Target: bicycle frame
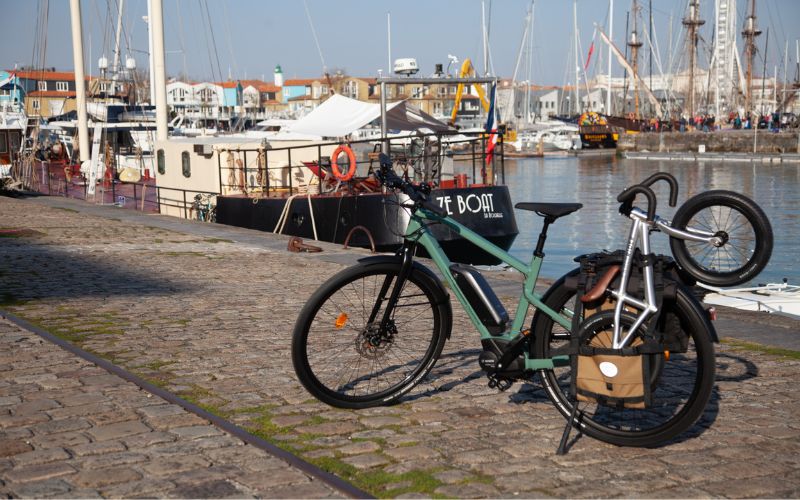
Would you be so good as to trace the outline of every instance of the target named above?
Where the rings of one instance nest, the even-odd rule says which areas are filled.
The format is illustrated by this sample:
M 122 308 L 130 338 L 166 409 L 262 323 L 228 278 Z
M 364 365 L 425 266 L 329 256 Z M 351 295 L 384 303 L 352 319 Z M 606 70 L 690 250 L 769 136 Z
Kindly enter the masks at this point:
M 412 213 L 405 235 L 405 240 L 422 246 L 428 253 L 480 335 L 481 339 L 501 339 L 512 342 L 529 333 L 524 330 L 524 321 L 531 305 L 569 331 L 572 326 L 571 311 L 567 310 L 564 315 L 550 308 L 542 302 L 540 295 L 534 292 L 544 258 L 533 253 L 530 263 L 525 263 L 458 222 L 449 216 L 442 217 L 420 207 Z M 510 330 L 502 335 L 492 335 L 482 323 L 450 271 L 451 262 L 425 224 L 426 220 L 444 224 L 467 241 L 523 274 L 524 278 L 522 290 Z M 634 207 L 629 216 L 633 222 L 628 240 L 619 289 L 610 293 L 616 298 L 613 337 L 613 348 L 619 349 L 625 346 L 635 332 L 649 317 L 658 312 L 655 289 L 652 262 L 644 267 L 645 294 L 644 301 L 626 293 L 635 251 L 641 240 L 643 255 L 650 255 L 650 231 L 659 230 L 672 237 L 720 246 L 724 243 L 720 237 L 712 233 L 691 228 L 684 231 L 671 227 L 670 221 L 655 216 L 654 222 L 648 222 L 646 212 Z M 632 305 L 642 311 L 623 339 L 620 326 L 621 315 L 626 305 Z M 525 369 L 553 369 L 555 360 L 562 362 L 566 356 L 560 356 L 550 359 L 531 359 L 525 351 Z
M 571 317 L 565 317 L 542 303 L 541 296 L 534 291 L 539 274 L 543 258 L 533 254 L 529 265 L 523 262 L 460 223 L 448 216 L 442 217 L 422 208 L 412 212 L 405 236 L 406 241 L 421 245 L 426 250 L 466 312 L 472 323 L 479 332 L 482 339 L 499 339 L 514 341 L 529 334 L 523 327 L 529 307 L 532 305 L 566 329 L 571 329 Z M 425 224 L 425 220 L 442 223 L 472 244 L 502 261 L 523 274 L 524 278 L 523 287 L 510 330 L 502 335 L 492 335 L 482 323 L 450 271 L 451 262 Z M 558 356 L 546 359 L 531 359 L 528 352 L 524 352 L 525 368 L 530 370 L 553 369 L 556 363 L 568 362 L 568 356 Z
M 670 222 L 661 218 L 656 215 L 653 222 L 648 222 L 647 215 L 642 209 L 632 208 L 628 217 L 633 221 L 629 235 L 622 272 L 619 289 L 611 291 L 611 295 L 617 300 L 614 311 L 614 325 L 612 341 L 612 348 L 621 349 L 627 344 L 636 330 L 650 317 L 658 312 L 658 306 L 655 293 L 653 264 L 649 263 L 644 266 L 644 286 L 645 296 L 643 301 L 628 294 L 627 289 L 637 243 L 641 241 L 642 253 L 646 256 L 650 256 L 650 232 L 654 230 L 660 230 L 669 236 L 691 241 L 702 242 L 715 246 L 720 246 L 725 243 L 720 237 L 712 233 L 688 227 L 685 232 L 671 227 Z M 633 305 L 641 311 L 626 335 L 622 337 L 620 324 L 622 312 L 627 304 Z

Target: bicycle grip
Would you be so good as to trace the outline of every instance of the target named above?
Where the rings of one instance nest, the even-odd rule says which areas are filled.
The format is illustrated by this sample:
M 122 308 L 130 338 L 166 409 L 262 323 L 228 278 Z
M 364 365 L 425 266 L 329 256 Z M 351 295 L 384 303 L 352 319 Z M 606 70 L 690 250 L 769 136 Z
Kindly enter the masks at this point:
M 652 175 L 639 184 L 648 187 L 660 180 L 664 180 L 669 184 L 670 188 L 669 206 L 674 207 L 676 206 L 678 193 L 679 192 L 678 183 L 674 176 L 666 172 L 659 172 Z
M 617 201 L 624 204 L 628 203 L 632 203 L 637 194 L 644 194 L 648 201 L 647 219 L 650 223 L 654 220 L 656 209 L 656 197 L 652 190 L 649 187 L 639 184 L 628 188 L 618 195 Z

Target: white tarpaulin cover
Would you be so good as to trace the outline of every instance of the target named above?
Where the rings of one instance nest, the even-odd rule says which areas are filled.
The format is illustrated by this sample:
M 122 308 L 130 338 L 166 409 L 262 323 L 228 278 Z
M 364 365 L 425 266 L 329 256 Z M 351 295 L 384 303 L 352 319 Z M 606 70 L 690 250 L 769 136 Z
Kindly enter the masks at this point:
M 307 115 L 299 120 L 288 128 L 288 132 L 331 137 L 344 137 L 361 128 L 380 117 L 380 105 L 367 103 L 336 94 L 332 96 Z M 387 106 L 387 125 L 389 129 L 400 130 L 417 130 L 431 132 L 454 131 L 451 127 L 444 123 L 423 112 L 414 106 L 404 102 L 394 103 Z

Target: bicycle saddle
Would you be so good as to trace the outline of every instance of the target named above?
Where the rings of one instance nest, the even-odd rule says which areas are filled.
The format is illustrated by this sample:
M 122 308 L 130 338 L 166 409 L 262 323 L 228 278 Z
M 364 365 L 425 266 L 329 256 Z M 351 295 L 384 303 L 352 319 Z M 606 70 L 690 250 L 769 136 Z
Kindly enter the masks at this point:
M 580 209 L 583 205 L 579 203 L 551 203 L 529 202 L 516 203 L 515 208 L 534 212 L 538 215 L 555 219 L 574 212 Z

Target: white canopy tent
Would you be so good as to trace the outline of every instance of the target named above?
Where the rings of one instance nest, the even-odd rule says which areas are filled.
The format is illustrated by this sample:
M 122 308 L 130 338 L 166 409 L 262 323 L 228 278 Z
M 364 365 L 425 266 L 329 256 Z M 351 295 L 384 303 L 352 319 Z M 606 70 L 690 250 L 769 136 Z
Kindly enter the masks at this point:
M 288 128 L 287 132 L 328 137 L 345 137 L 375 120 L 381 116 L 380 105 L 367 103 L 336 94 L 332 96 L 311 112 Z M 387 106 L 387 124 L 389 129 L 411 131 L 420 131 L 425 133 L 442 132 L 455 132 L 453 128 L 429 115 L 406 101 L 402 101 Z

